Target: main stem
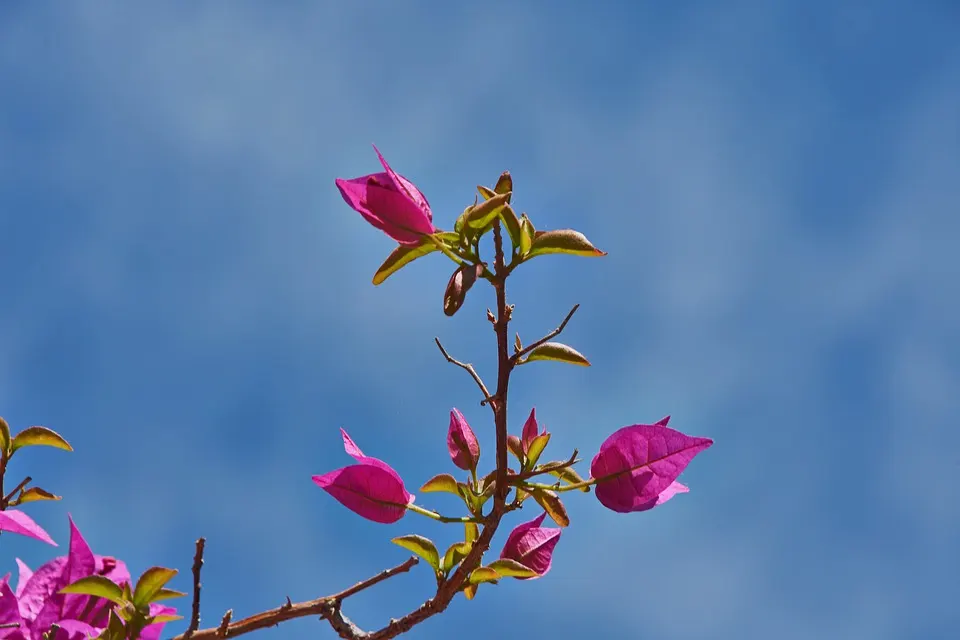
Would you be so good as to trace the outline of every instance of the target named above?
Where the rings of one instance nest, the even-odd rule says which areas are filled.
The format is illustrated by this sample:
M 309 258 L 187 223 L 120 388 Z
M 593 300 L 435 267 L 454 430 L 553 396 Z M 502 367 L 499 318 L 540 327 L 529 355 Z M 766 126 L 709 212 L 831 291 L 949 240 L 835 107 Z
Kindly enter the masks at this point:
M 362 636 L 366 640 L 389 640 L 409 630 L 426 619 L 444 611 L 459 591 L 470 573 L 479 566 L 483 556 L 488 549 L 506 510 L 506 500 L 509 489 L 507 482 L 508 460 L 507 435 L 507 397 L 509 381 L 513 365 L 509 355 L 509 330 L 510 311 L 506 302 L 505 282 L 508 272 L 504 261 L 503 242 L 500 224 L 498 220 L 493 227 L 495 252 L 493 285 L 495 289 L 497 315 L 493 326 L 497 337 L 498 365 L 497 389 L 489 403 L 493 412 L 496 435 L 496 488 L 493 498 L 492 510 L 486 518 L 482 530 L 471 551 L 463 560 L 457 569 L 440 587 L 435 596 L 402 618 L 393 620 L 382 629 Z M 347 632 L 340 637 L 356 640 L 357 636 Z

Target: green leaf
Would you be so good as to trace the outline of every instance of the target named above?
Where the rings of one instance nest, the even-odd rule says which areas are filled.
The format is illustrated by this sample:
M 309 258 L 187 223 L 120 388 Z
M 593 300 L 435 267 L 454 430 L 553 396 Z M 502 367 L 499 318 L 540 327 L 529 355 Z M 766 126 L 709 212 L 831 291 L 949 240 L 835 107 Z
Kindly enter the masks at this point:
M 473 229 L 482 230 L 486 229 L 499 214 L 508 201 L 511 195 L 509 192 L 505 194 L 499 194 L 488 200 L 473 207 L 466 220 L 466 225 Z
M 496 197 L 497 192 L 487 187 L 478 184 L 477 189 L 480 195 L 486 200 Z
M 61 500 L 61 496 L 58 496 L 38 487 L 31 487 L 26 489 L 16 498 L 15 503 L 17 505 L 35 501 L 48 500 Z
M 426 493 L 433 492 L 447 492 L 456 495 L 460 495 L 457 486 L 457 481 L 454 476 L 445 473 L 437 475 L 430 479 L 420 488 L 420 492 Z
M 479 567 L 470 573 L 468 580 L 470 584 L 480 584 L 486 582 L 496 582 L 503 577 L 495 570 L 488 567 Z
M 139 607 L 145 606 L 151 603 L 157 594 L 178 572 L 176 569 L 172 569 L 157 566 L 146 569 L 137 581 L 133 594 L 133 603 Z
M 512 559 L 498 559 L 488 565 L 488 568 L 494 569 L 498 574 L 504 577 L 525 578 L 530 578 L 538 575 L 536 572 L 517 561 Z
M 584 482 L 584 479 L 571 467 L 566 467 L 561 469 L 556 469 L 546 472 L 570 484 L 578 484 Z M 561 464 L 565 461 L 552 461 L 538 466 L 538 468 L 557 464 Z M 585 493 L 590 491 L 590 486 L 583 486 L 578 490 Z
M 386 259 L 376 272 L 372 281 L 374 285 L 379 285 L 391 275 L 413 261 L 432 252 L 440 250 L 429 237 L 425 236 L 415 245 L 399 245 Z M 458 240 L 458 233 L 442 232 L 437 235 L 442 242 L 448 246 L 455 246 Z
M 531 468 L 536 464 L 545 448 L 549 442 L 550 438 L 550 433 L 543 433 L 538 435 L 531 441 L 527 451 L 527 462 L 525 466 L 527 469 Z
M 11 454 L 21 448 L 27 446 L 48 446 L 61 449 L 68 451 L 73 451 L 72 447 L 64 438 L 54 431 L 45 427 L 39 426 L 31 426 L 18 433 L 13 439 L 10 448 Z
M 477 524 L 472 522 L 466 522 L 465 525 L 465 542 L 472 544 L 479 536 L 479 529 Z
M 171 622 L 183 619 L 183 616 L 172 614 L 159 614 L 150 618 L 149 619 L 148 624 L 163 622 Z
M 508 171 L 504 171 L 498 179 L 494 189 L 497 194 L 503 194 L 513 192 L 513 183 L 511 175 Z
M 391 541 L 425 559 L 435 571 L 439 571 L 440 567 L 440 562 L 439 553 L 434 543 L 429 539 L 423 536 L 412 534 L 393 538 Z
M 533 361 L 554 361 L 563 362 L 580 366 L 590 366 L 590 362 L 581 354 L 567 345 L 561 343 L 547 342 L 533 349 L 519 364 L 523 364 Z
M 183 597 L 187 595 L 186 593 L 166 588 L 161 588 L 153 598 L 151 602 L 158 602 L 164 600 L 180 597 Z
M 508 204 L 504 206 L 499 215 L 514 247 L 519 248 L 521 236 L 520 222 L 511 206 Z
M 473 584 L 468 584 L 463 589 L 465 597 L 469 600 L 471 600 L 475 597 L 477 590 L 477 585 Z
M 590 257 L 600 257 L 608 254 L 593 246 L 582 233 L 569 229 L 536 233 L 533 239 L 529 253 L 524 255 L 529 258 L 541 255 L 557 253 Z
M 472 541 L 467 542 L 452 543 L 445 553 L 439 570 L 446 575 L 448 573 L 468 555 L 472 548 Z
M 564 505 L 556 493 L 537 488 L 535 488 L 529 491 L 537 502 L 560 527 L 567 527 L 570 523 L 569 517 Z
M 9 452 L 11 436 L 8 423 L 0 416 L 0 451 L 4 452 L 5 454 Z
M 532 245 L 536 232 L 534 225 L 525 213 L 521 215 L 520 222 L 520 231 L 519 248 L 521 256 L 527 256 L 531 250 Z
M 117 604 L 124 604 L 123 592 L 120 586 L 103 576 L 93 575 L 78 580 L 60 590 L 61 594 L 75 594 L 88 595 L 105 598 Z

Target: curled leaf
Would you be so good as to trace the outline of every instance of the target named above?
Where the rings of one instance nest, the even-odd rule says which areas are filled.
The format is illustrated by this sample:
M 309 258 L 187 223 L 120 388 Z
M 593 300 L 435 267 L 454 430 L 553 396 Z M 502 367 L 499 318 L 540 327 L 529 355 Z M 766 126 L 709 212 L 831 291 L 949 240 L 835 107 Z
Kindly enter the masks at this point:
M 503 577 L 494 569 L 487 567 L 479 567 L 471 572 L 468 579 L 471 584 L 480 584 L 486 582 L 496 583 L 496 582 Z
M 428 480 L 419 490 L 424 493 L 435 492 L 444 492 L 451 493 L 455 495 L 460 495 L 457 486 L 457 481 L 451 474 L 439 474 Z
M 537 572 L 527 567 L 514 559 L 508 558 L 503 558 L 490 563 L 487 567 L 493 569 L 500 575 L 504 577 L 525 578 L 530 578 L 538 576 Z
M 9 452 L 11 435 L 8 423 L 0 416 L 0 451 L 5 453 Z
M 14 500 L 15 504 L 23 504 L 29 502 L 45 500 L 61 500 L 61 496 L 56 495 L 38 487 L 31 487 L 22 491 L 19 496 Z
M 455 543 L 450 546 L 445 553 L 440 566 L 440 571 L 445 574 L 449 573 L 452 569 L 458 565 L 466 555 L 468 555 L 472 548 L 472 541 Z
M 555 492 L 534 488 L 530 492 L 536 501 L 553 520 L 559 527 L 565 527 L 569 526 L 570 522 L 566 509 L 562 502 Z
M 456 269 L 449 280 L 444 294 L 443 303 L 444 313 L 448 316 L 453 316 L 459 309 L 465 300 L 466 294 L 483 272 L 485 265 L 481 263 L 476 265 L 464 264 Z
M 553 230 L 535 234 L 527 257 L 531 258 L 539 255 L 552 254 L 565 254 L 589 257 L 600 257 L 608 254 L 598 249 L 581 233 L 570 229 L 563 230 Z
M 551 342 L 547 342 L 533 349 L 520 363 L 521 364 L 538 360 L 563 362 L 580 366 L 590 366 L 590 362 L 581 354 L 571 347 L 561 343 Z
M 520 229 L 519 248 L 521 256 L 527 256 L 531 250 L 533 240 L 536 234 L 535 227 L 525 213 L 521 215 L 520 222 Z
M 513 184 L 512 177 L 509 171 L 504 171 L 498 179 L 494 189 L 497 194 L 511 193 L 513 190 Z
M 140 606 L 144 606 L 149 604 L 153 601 L 155 597 L 178 572 L 176 569 L 172 569 L 156 566 L 145 570 L 138 580 L 135 586 L 132 599 L 135 605 Z
M 378 285 L 385 281 L 388 277 L 416 259 L 439 250 L 433 240 L 428 236 L 424 236 L 415 245 L 400 245 L 391 253 L 377 270 L 372 281 L 374 285 Z M 439 239 L 449 247 L 456 245 L 459 236 L 455 233 L 444 232 L 437 234 Z
M 492 223 L 493 220 L 499 216 L 501 210 L 509 201 L 511 194 L 506 192 L 505 194 L 499 194 L 473 207 L 466 219 L 466 225 L 474 229 L 482 230 Z
M 68 451 L 73 451 L 72 447 L 64 438 L 54 431 L 48 428 L 40 426 L 32 426 L 25 429 L 13 437 L 10 448 L 11 454 L 21 448 L 27 446 L 48 446 L 61 449 Z
M 440 571 L 440 562 L 439 553 L 434 543 L 429 539 L 423 536 L 412 534 L 394 538 L 390 541 L 412 552 L 426 560 L 435 571 Z

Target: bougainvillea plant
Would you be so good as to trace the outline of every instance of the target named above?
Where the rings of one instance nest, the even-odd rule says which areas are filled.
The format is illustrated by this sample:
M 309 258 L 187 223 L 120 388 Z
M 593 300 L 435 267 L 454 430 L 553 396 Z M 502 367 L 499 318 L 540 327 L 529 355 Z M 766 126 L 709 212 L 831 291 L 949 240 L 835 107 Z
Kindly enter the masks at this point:
M 496 585 L 508 577 L 522 581 L 540 578 L 549 573 L 562 532 L 571 523 L 561 496 L 592 492 L 603 507 L 622 514 L 652 510 L 689 489 L 677 479 L 694 457 L 713 444 L 709 438 L 688 436 L 668 426 L 669 416 L 653 423 L 624 426 L 607 436 L 592 459 L 587 479 L 574 470 L 580 459 L 578 450 L 560 459 L 543 461 L 552 435 L 541 426 L 533 407 L 517 434 L 508 429 L 508 387 L 515 368 L 543 360 L 590 367 L 586 356 L 556 340 L 579 307 L 575 305 L 554 330 L 527 345 L 509 331 L 515 305 L 507 303 L 506 283 L 514 270 L 530 260 L 552 254 L 592 257 L 605 256 L 581 233 L 571 229 L 538 231 L 527 214 L 516 215 L 512 205 L 513 181 L 505 171 L 492 188 L 478 186 L 479 196 L 454 220 L 451 232 L 436 228 L 428 200 L 413 182 L 395 172 L 374 146 L 384 171 L 356 178 L 335 180 L 345 202 L 371 224 L 398 243 L 372 277 L 376 286 L 413 261 L 434 252 L 456 264 L 441 298 L 444 314 L 455 316 L 473 285 L 484 280 L 495 290 L 496 306 L 486 314 L 496 338 L 496 385 L 490 388 L 472 365 L 453 358 L 436 338 L 441 356 L 467 372 L 479 389 L 479 403 L 490 408 L 496 445 L 492 469 L 480 471 L 481 449 L 474 431 L 459 409 L 452 408 L 446 434 L 446 448 L 461 477 L 444 472 L 425 480 L 418 493 L 446 492 L 457 496 L 464 506 L 461 515 L 443 514 L 421 505 L 389 463 L 364 453 L 344 429 L 340 429 L 344 450 L 354 463 L 313 477 L 312 481 L 353 513 L 376 523 L 396 523 L 411 512 L 462 528 L 463 538 L 442 552 L 429 538 L 415 534 L 399 536 L 391 541 L 416 555 L 341 592 L 298 604 L 287 600 L 277 607 L 234 622 L 229 610 L 216 626 L 200 629 L 200 574 L 205 540 L 197 540 L 193 566 L 193 599 L 188 629 L 173 640 L 229 638 L 309 615 L 325 619 L 339 636 L 348 640 L 384 640 L 398 636 L 445 609 L 458 594 L 472 600 L 480 587 Z M 71 519 L 70 552 L 31 572 L 19 559 L 20 577 L 15 591 L 9 585 L 9 574 L 0 581 L 0 640 L 77 640 L 92 637 L 114 640 L 157 639 L 165 622 L 178 619 L 173 609 L 158 602 L 186 594 L 165 588 L 177 571 L 160 567 L 149 568 L 133 585 L 123 562 L 92 553 Z M 436 589 L 419 607 L 373 631 L 363 631 L 342 612 L 343 602 L 350 596 L 416 566 L 422 559 L 436 578 Z M 50 536 L 17 507 L 30 501 L 60 498 L 29 484 L 28 477 L 0 501 L 0 529 L 55 544 Z M 0 497 L 7 461 L 20 447 L 39 444 L 71 449 L 61 436 L 43 427 L 31 427 L 14 436 L 0 418 Z M 498 554 L 488 558 L 494 536 L 519 509 L 531 507 L 540 513 L 510 529 Z M 481 239 L 492 234 L 492 254 L 485 260 L 481 254 Z

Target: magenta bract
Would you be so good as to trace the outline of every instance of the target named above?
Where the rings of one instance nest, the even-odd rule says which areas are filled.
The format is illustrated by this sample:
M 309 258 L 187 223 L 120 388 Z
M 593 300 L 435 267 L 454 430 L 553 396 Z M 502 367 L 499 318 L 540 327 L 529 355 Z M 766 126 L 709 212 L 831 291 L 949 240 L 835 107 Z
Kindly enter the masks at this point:
M 401 244 L 417 244 L 425 234 L 431 234 L 436 231 L 432 223 L 432 213 L 428 201 L 413 183 L 393 171 L 375 146 L 373 146 L 385 171 L 352 179 L 336 178 L 336 183 L 345 202 L 364 217 L 370 224 L 379 229 Z
M 0 511 L 0 531 L 6 531 L 30 537 L 47 543 L 54 546 L 58 546 L 47 533 L 47 532 L 32 520 L 28 515 L 21 511 L 9 510 Z
M 94 555 L 71 519 L 70 545 L 68 555 L 53 559 L 33 572 L 18 558 L 19 576 L 16 592 L 11 592 L 5 577 L 0 585 L 0 622 L 18 622 L 21 628 L 0 630 L 0 640 L 40 640 L 54 623 L 61 628 L 54 640 L 83 640 L 102 631 L 108 622 L 109 612 L 114 605 L 105 599 L 82 595 L 57 593 L 64 587 L 81 578 L 93 575 L 102 575 L 118 585 L 131 584 L 130 575 L 124 563 L 111 557 Z M 165 623 L 156 623 L 145 628 L 140 636 L 141 640 L 158 640 Z M 151 605 L 151 613 L 174 613 L 175 609 L 159 605 Z
M 366 456 L 352 440 L 345 430 L 341 429 L 345 451 L 359 463 L 312 477 L 313 481 L 346 507 L 363 517 L 376 522 L 387 524 L 396 522 L 406 514 L 406 505 L 414 501 L 414 496 L 407 491 L 401 478 L 390 466 L 378 459 Z
M 545 575 L 552 566 L 552 554 L 561 534 L 561 528 L 545 528 L 540 526 L 547 515 L 543 512 L 540 516 L 529 522 L 518 525 L 509 535 L 502 551 L 500 557 L 513 559 L 537 573 L 537 577 Z M 532 577 L 520 579 L 535 579 Z
M 521 440 L 522 450 L 526 453 L 529 449 L 530 443 L 541 433 L 538 433 L 538 424 L 536 419 L 535 408 L 533 408 L 523 427 Z M 546 434 L 546 429 L 544 429 L 542 433 Z
M 454 464 L 464 470 L 472 470 L 476 468 L 480 454 L 479 444 L 471 428 L 460 411 L 455 408 L 451 412 L 447 440 L 448 451 Z
M 606 439 L 591 464 L 591 476 L 598 480 L 595 493 L 601 504 L 614 511 L 624 513 L 648 510 L 665 502 L 677 494 L 687 492 L 688 488 L 677 482 L 677 478 L 696 455 L 713 444 L 712 439 L 688 436 L 665 426 L 670 416 L 653 425 L 634 425 L 622 428 Z

